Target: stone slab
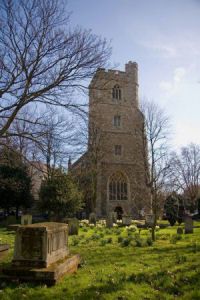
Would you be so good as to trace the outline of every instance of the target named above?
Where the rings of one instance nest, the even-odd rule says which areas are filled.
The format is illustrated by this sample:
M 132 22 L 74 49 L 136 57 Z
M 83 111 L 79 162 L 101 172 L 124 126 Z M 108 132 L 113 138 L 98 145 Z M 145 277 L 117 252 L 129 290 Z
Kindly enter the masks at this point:
M 76 272 L 80 263 L 80 255 L 77 254 L 58 261 L 47 268 L 29 268 L 17 267 L 12 265 L 9 267 L 2 270 L 2 274 L 0 277 L 1 280 L 10 281 L 14 281 L 27 282 L 32 281 L 30 282 L 43 283 L 49 285 L 53 285 L 57 283 L 65 274 L 70 274 Z

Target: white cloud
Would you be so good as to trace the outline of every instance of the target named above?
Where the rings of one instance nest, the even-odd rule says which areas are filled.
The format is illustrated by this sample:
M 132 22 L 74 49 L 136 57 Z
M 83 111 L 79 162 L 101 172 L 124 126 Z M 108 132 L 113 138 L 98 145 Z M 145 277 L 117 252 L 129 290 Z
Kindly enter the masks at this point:
M 180 87 L 181 84 L 183 83 L 186 72 L 185 68 L 181 67 L 179 67 L 175 69 L 173 75 L 173 79 L 170 81 L 161 81 L 159 85 L 160 89 L 165 92 L 167 93 L 174 94 L 179 91 Z
M 180 68 L 176 68 L 174 71 L 174 83 L 180 83 L 183 79 L 186 73 L 186 70 L 182 67 L 178 67 Z

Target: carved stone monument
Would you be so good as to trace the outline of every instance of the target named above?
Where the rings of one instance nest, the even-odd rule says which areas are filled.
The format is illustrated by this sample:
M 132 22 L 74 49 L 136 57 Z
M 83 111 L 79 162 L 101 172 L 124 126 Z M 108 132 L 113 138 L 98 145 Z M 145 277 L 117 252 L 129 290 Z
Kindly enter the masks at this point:
M 184 220 L 185 224 L 185 234 L 193 233 L 193 221 L 191 216 L 185 216 Z
M 21 218 L 21 225 L 27 225 L 32 224 L 32 215 L 28 214 L 24 214 L 26 215 L 22 215 Z
M 68 226 L 62 223 L 46 222 L 48 223 L 41 223 L 22 226 L 19 227 L 16 233 L 14 255 L 10 268 L 4 269 L 3 272 L 11 278 L 24 280 L 39 281 L 49 284 L 55 284 L 62 275 L 66 273 L 71 273 L 77 270 L 78 265 L 80 261 L 79 255 L 69 257 L 68 240 L 67 232 Z

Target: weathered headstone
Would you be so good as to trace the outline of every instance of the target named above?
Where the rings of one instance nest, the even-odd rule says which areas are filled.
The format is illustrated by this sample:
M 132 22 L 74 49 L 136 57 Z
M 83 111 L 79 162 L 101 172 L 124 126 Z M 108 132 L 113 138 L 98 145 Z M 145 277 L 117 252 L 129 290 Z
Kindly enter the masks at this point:
M 77 255 L 69 257 L 68 240 L 67 230 L 68 226 L 62 223 L 46 222 L 48 223 L 41 223 L 22 226 L 19 227 L 16 233 L 14 255 L 11 267 L 3 270 L 4 274 L 8 275 L 12 279 L 16 278 L 27 281 L 28 280 L 44 282 L 48 284 L 55 284 L 58 279 L 64 274 L 76 271 L 79 263 L 79 256 Z
M 68 218 L 66 221 L 66 222 L 68 225 L 68 231 L 69 235 L 78 235 L 79 227 L 79 222 L 77 218 Z
M 113 223 L 117 223 L 117 212 L 112 211 L 110 214 L 112 219 Z
M 152 227 L 154 223 L 154 215 L 152 214 L 146 214 L 145 217 L 145 225 L 148 227 Z
M 106 227 L 108 228 L 112 228 L 113 226 L 113 220 L 112 215 L 113 214 L 109 213 L 106 218 Z
M 123 215 L 122 218 L 122 224 L 127 226 L 131 225 L 132 221 L 132 217 L 127 215 Z
M 22 215 L 21 218 L 21 225 L 28 225 L 32 224 L 32 215 L 28 214 L 24 214 L 26 215 Z
M 89 223 L 92 224 L 96 225 L 96 215 L 93 211 L 93 213 L 90 213 L 89 218 Z
M 185 224 L 185 234 L 193 233 L 193 220 L 191 216 L 185 216 L 184 220 Z

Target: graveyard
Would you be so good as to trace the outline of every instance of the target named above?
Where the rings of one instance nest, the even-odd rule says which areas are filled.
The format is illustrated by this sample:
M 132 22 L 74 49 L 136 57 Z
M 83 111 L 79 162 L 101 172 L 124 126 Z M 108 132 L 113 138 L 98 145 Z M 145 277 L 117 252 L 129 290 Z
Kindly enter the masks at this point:
M 182 299 L 200 299 L 199 285 L 200 281 L 200 262 L 199 258 L 200 250 L 200 221 L 194 221 L 193 233 L 184 234 L 184 224 L 172 226 L 169 226 L 168 221 L 159 221 L 156 230 L 156 241 L 152 242 L 150 229 L 143 227 L 141 222 L 134 221 L 128 226 L 122 226 L 122 221 L 118 221 L 110 228 L 106 227 L 105 220 L 101 220 L 94 224 L 89 224 L 89 220 L 81 220 L 79 224 L 78 234 L 70 235 L 68 241 L 70 252 L 74 254 L 80 254 L 81 258 L 81 263 L 76 273 L 64 275 L 55 286 L 51 286 L 30 282 L 18 282 L 20 281 L 7 282 L 1 279 L 0 290 L 1 300 L 14 299 L 66 299 Z M 1 244 L 10 244 L 10 249 L 1 259 L 0 265 L 1 271 L 8 266 L 13 258 L 15 231 L 8 231 L 5 227 L 1 227 L 0 232 L 0 240 Z M 177 234 L 177 228 L 181 233 Z

